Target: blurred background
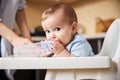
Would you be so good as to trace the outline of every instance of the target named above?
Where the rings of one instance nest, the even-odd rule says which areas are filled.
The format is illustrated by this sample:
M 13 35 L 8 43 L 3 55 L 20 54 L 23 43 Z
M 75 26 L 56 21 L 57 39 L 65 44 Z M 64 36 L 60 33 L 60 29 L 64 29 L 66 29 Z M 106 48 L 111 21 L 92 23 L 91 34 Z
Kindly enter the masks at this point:
M 115 19 L 120 17 L 120 0 L 27 0 L 26 13 L 27 18 L 29 27 L 31 32 L 34 32 L 34 29 L 41 25 L 40 19 L 42 12 L 46 9 L 51 5 L 58 2 L 62 2 L 69 3 L 75 10 L 77 14 L 78 19 L 80 27 L 79 30 L 80 33 L 87 34 L 94 34 L 100 32 L 102 32 L 102 28 L 105 27 L 109 26 L 110 23 Z M 18 33 L 19 33 L 18 29 L 17 28 L 14 30 Z M 39 30 L 38 28 L 37 30 Z M 106 24 L 108 25 L 105 25 Z

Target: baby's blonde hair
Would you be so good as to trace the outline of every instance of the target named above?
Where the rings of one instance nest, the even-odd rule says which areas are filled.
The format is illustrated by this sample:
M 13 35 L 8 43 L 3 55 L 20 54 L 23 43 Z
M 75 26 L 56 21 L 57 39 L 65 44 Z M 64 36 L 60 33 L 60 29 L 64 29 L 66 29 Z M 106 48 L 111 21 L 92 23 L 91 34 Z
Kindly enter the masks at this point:
M 66 18 L 67 18 L 71 25 L 73 22 L 77 22 L 77 16 L 74 10 L 69 4 L 65 3 L 58 3 L 53 5 L 52 6 L 43 12 L 41 20 L 44 21 L 48 16 L 49 15 L 55 13 L 57 10 L 62 9 L 63 9 L 63 13 Z

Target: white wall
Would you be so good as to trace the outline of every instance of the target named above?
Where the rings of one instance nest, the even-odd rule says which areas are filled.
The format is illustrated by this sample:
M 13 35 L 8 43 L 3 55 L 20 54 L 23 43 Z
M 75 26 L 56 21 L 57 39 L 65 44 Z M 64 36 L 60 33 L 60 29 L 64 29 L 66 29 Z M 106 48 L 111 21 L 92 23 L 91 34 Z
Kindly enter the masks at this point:
M 74 5 L 72 6 L 75 10 L 77 14 L 78 18 L 79 24 L 83 25 L 83 26 L 85 30 L 85 34 L 94 34 L 95 32 L 96 17 L 99 17 L 103 19 L 115 18 L 119 18 L 120 16 L 120 0 L 95 0 L 95 2 L 91 0 L 92 1 L 84 4 L 78 3 L 77 2 L 76 6 Z M 40 20 L 41 14 L 45 8 L 46 9 L 49 6 L 47 5 L 42 5 L 38 3 L 29 3 L 28 1 L 26 11 L 26 15 L 28 22 L 28 24 L 30 28 L 34 28 L 38 25 L 40 25 Z
M 120 0 L 100 0 L 102 1 L 94 2 L 86 5 L 78 6 L 80 7 L 75 7 L 75 10 L 77 14 L 79 23 L 83 25 L 84 26 L 86 30 L 86 34 L 91 34 L 95 33 L 95 27 L 96 21 L 96 17 L 99 17 L 103 19 L 115 18 L 119 18 L 120 16 Z

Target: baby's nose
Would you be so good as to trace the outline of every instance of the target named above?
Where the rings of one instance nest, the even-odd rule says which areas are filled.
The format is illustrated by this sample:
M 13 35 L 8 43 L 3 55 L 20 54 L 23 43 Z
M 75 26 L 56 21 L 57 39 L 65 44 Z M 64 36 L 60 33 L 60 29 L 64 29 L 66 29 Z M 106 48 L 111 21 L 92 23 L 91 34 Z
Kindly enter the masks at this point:
M 50 37 L 52 38 L 50 39 L 55 39 L 56 37 L 55 33 L 52 32 Z

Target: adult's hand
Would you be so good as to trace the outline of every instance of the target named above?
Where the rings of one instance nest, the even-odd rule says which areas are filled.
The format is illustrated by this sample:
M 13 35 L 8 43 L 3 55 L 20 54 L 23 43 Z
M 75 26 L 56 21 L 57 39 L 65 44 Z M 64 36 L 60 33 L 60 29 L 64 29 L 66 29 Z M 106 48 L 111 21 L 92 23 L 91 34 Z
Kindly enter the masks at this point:
M 13 38 L 11 42 L 12 45 L 15 46 L 24 44 L 28 44 L 32 43 L 32 41 L 26 38 L 21 37 L 17 36 L 18 37 Z

